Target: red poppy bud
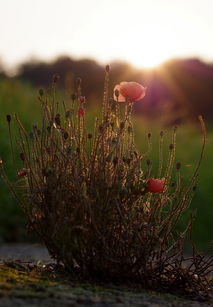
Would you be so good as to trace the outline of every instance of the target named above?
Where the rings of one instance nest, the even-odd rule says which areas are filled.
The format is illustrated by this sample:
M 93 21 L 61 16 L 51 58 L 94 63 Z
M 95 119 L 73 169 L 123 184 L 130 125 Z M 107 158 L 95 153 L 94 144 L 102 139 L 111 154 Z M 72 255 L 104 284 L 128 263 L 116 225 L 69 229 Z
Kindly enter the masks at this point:
M 17 177 L 23 177 L 27 175 L 27 171 L 25 169 L 21 169 L 23 170 L 18 171 L 17 175 L 19 176 Z
M 147 188 L 148 192 L 155 193 L 162 193 L 164 189 L 165 183 L 165 179 L 160 179 L 150 178 L 147 183 Z
M 84 115 L 84 109 L 83 108 L 79 108 L 78 113 L 79 117 L 85 116 Z

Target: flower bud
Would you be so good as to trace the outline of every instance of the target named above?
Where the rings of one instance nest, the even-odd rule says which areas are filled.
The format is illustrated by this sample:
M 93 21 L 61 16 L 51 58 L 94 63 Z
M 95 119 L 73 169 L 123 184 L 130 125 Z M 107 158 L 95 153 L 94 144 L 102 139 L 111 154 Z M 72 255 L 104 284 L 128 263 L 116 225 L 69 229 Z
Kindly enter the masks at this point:
M 29 136 L 33 141 L 34 137 L 35 139 L 33 131 L 31 131 L 29 132 Z
M 147 166 L 150 166 L 151 164 L 151 160 L 148 159 L 146 162 Z
M 7 116 L 6 114 L 6 119 L 8 122 L 9 124 L 11 121 L 11 115 L 9 113 Z
M 197 189 L 197 185 L 194 185 L 192 188 L 193 192 L 194 191 Z
M 150 178 L 147 183 L 147 188 L 148 192 L 155 193 L 162 193 L 164 189 L 165 183 L 165 179 L 160 179 Z
M 67 131 L 64 131 L 63 133 L 63 137 L 66 141 L 68 139 L 69 135 Z
M 174 144 L 170 144 L 169 147 L 170 152 L 171 151 L 174 150 Z
M 19 176 L 17 177 L 23 177 L 27 175 L 27 171 L 25 169 L 21 169 L 23 170 L 18 171 L 17 175 Z
M 181 164 L 182 163 L 178 162 L 176 164 L 176 168 L 178 171 L 181 167 Z
M 73 101 L 73 103 L 76 99 L 76 94 L 74 92 L 71 96 L 71 98 Z
M 122 131 L 125 127 L 125 122 L 121 122 L 120 124 L 120 128 Z
M 60 75 L 56 73 L 56 74 L 53 75 L 53 82 L 56 83 L 57 83 L 60 78 Z
M 47 126 L 47 132 L 50 133 L 51 131 L 51 126 Z
M 105 68 L 107 73 L 109 73 L 110 69 L 110 66 L 108 65 L 107 64 Z
M 24 161 L 25 161 L 25 155 L 22 151 L 20 154 L 21 155 L 19 155 L 21 160 Z
M 44 91 L 41 87 L 41 89 L 39 89 L 39 95 L 42 97 L 44 95 Z
M 60 114 L 56 114 L 55 118 L 55 122 L 59 127 L 61 125 Z
M 65 118 L 67 118 L 65 119 L 70 118 L 71 112 L 71 110 L 67 110 L 65 113 Z
M 118 98 L 120 93 L 118 89 L 117 88 L 114 92 L 116 98 Z
M 84 115 L 84 109 L 83 108 L 79 108 L 78 112 L 78 116 L 81 117 L 85 116 Z
M 113 163 L 115 167 L 116 166 L 118 162 L 118 157 L 116 157 L 113 159 Z

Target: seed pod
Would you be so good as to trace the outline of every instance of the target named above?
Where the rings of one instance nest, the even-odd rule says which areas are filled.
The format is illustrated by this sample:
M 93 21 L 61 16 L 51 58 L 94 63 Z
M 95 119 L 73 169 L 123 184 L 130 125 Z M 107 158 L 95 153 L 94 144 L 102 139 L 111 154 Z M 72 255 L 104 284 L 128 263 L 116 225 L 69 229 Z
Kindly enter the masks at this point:
M 105 68 L 107 73 L 109 73 L 110 69 L 110 66 L 108 65 L 107 64 Z
M 181 164 L 182 163 L 178 162 L 176 164 L 176 168 L 178 171 L 181 167 Z
M 173 129 L 175 133 L 178 127 L 176 124 L 173 128 Z
M 31 130 L 29 133 L 29 137 L 33 140 L 34 138 L 34 134 Z
M 121 122 L 120 124 L 120 128 L 122 131 L 125 127 L 125 122 Z
M 60 75 L 56 73 L 56 74 L 53 75 L 53 82 L 56 83 L 57 83 L 60 78 Z
M 117 88 L 114 92 L 114 93 L 116 97 L 117 98 L 118 98 L 120 93 L 118 89 Z
M 25 161 L 25 155 L 22 151 L 20 154 L 21 155 L 19 155 L 21 160 L 24 161 Z
M 71 112 L 71 110 L 67 110 L 65 113 L 65 118 L 67 118 L 65 119 L 70 118 Z
M 149 160 L 146 160 L 147 166 L 150 166 L 151 164 L 151 160 L 147 159 Z
M 197 185 L 194 185 L 192 188 L 193 192 L 194 191 L 197 189 Z
M 42 97 L 44 95 L 44 91 L 41 87 L 41 89 L 39 89 L 39 95 Z
M 116 157 L 113 159 L 113 163 L 115 167 L 116 166 L 118 162 L 118 157 Z
M 67 131 L 64 131 L 63 133 L 63 137 L 66 141 L 68 139 L 69 135 Z
M 93 135 L 90 133 L 89 132 L 87 136 L 89 140 L 90 139 L 91 139 Z
M 171 183 L 171 187 L 174 187 L 176 185 L 176 181 L 174 181 Z
M 76 94 L 74 92 L 71 96 L 71 98 L 73 101 L 73 103 L 76 99 Z
M 7 116 L 6 114 L 6 119 L 8 122 L 9 124 L 11 121 L 11 115 L 9 113 Z
M 51 126 L 47 126 L 47 130 L 49 134 L 51 131 Z
M 170 144 L 169 147 L 170 152 L 171 151 L 174 150 L 174 144 Z
M 55 122 L 59 127 L 61 125 L 60 114 L 56 114 L 55 118 Z

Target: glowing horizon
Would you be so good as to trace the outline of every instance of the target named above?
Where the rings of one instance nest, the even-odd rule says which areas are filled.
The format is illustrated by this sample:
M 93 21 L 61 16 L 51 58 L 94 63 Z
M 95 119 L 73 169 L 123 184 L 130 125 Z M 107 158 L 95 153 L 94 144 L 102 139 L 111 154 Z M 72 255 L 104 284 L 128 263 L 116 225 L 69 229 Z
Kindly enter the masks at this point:
M 10 70 L 16 65 L 32 57 L 43 60 L 51 60 L 60 55 L 68 55 L 74 58 L 91 58 L 101 63 L 108 63 L 114 60 L 126 61 L 139 68 L 148 68 L 153 67 L 173 58 L 180 58 L 197 57 L 209 61 L 213 61 L 213 22 L 211 14 L 213 4 L 211 0 L 200 1 L 196 0 L 152 0 L 148 1 L 138 0 L 88 0 L 63 0 L 59 2 L 55 0 L 21 0 L 17 2 L 10 0 L 0 0 L 1 8 L 0 17 L 0 58 Z

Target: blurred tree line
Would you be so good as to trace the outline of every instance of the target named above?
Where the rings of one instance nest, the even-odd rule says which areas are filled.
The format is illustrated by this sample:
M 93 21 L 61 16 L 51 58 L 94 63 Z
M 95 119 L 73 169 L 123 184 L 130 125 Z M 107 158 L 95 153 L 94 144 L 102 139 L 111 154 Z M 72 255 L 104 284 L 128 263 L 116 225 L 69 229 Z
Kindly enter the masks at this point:
M 135 105 L 135 112 L 138 114 L 142 113 L 148 117 L 153 119 L 157 119 L 167 124 L 172 124 L 187 120 L 194 120 L 199 113 L 208 121 L 213 121 L 213 115 L 212 109 L 213 99 L 213 65 L 205 63 L 197 59 L 171 60 L 154 69 L 146 70 L 138 69 L 125 62 L 115 62 L 111 63 L 111 75 L 110 86 L 112 91 L 115 84 L 124 81 L 137 81 L 147 87 L 147 94 L 144 100 L 140 103 Z M 60 84 L 70 94 L 75 91 L 75 84 L 77 77 L 81 77 L 83 81 L 82 86 L 83 93 L 91 103 L 98 103 L 101 99 L 103 94 L 104 72 L 104 67 L 93 60 L 87 59 L 75 60 L 67 56 L 62 56 L 52 62 L 32 61 L 23 63 L 19 66 L 16 77 L 31 83 L 37 87 L 48 87 L 54 74 L 57 73 L 61 76 Z M 3 75 L 3 71 L 0 68 L 0 74 Z

